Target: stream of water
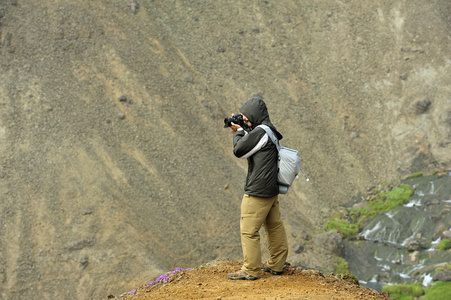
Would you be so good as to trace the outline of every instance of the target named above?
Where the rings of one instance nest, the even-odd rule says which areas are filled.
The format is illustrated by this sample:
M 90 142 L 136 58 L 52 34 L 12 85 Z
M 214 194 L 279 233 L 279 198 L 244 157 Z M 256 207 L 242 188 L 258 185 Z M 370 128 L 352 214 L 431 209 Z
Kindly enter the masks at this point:
M 380 291 L 385 284 L 393 284 L 419 283 L 426 287 L 432 284 L 432 280 L 436 267 L 446 262 L 451 263 L 451 252 L 436 249 L 443 231 L 451 229 L 451 175 L 440 178 L 436 176 L 429 176 L 410 179 L 403 182 L 413 187 L 415 191 L 407 204 L 395 208 L 383 214 L 379 215 L 366 225 L 359 234 L 365 240 L 345 242 L 346 252 L 346 260 L 349 265 L 349 270 L 360 280 L 361 284 Z M 406 247 L 413 239 L 421 246 L 415 251 L 407 251 Z

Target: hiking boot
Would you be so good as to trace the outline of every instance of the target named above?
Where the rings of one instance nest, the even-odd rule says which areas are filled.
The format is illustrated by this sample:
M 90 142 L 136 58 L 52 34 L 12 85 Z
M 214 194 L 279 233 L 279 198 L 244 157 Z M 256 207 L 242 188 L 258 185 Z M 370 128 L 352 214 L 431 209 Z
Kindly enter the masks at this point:
M 259 278 L 253 276 L 246 273 L 242 270 L 240 270 L 235 273 L 228 273 L 228 278 L 234 280 L 255 280 Z
M 271 269 L 268 267 L 266 262 L 261 264 L 261 270 L 265 272 L 269 272 L 273 275 L 280 275 L 284 272 L 282 271 L 275 271 Z

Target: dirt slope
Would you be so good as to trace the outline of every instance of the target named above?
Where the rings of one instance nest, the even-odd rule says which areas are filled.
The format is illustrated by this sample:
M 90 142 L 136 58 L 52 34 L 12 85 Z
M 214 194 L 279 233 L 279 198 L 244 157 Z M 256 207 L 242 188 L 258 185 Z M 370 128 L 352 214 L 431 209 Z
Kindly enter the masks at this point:
M 442 0 L 382 1 L 340 0 L 227 1 L 133 0 L 0 0 L 0 297 L 7 299 L 94 299 L 126 289 L 176 266 L 193 267 L 220 257 L 240 260 L 239 211 L 247 165 L 232 155 L 230 130 L 223 129 L 223 117 L 236 112 L 244 101 L 255 94 L 262 95 L 267 103 L 272 120 L 284 137 L 282 145 L 300 150 L 305 171 L 312 181 L 297 180 L 287 195 L 280 198 L 290 245 L 290 260 L 329 272 L 334 269 L 334 256 L 319 242 L 303 253 L 298 246 L 319 231 L 326 220 L 354 196 L 382 181 L 391 181 L 411 172 L 450 168 L 451 156 L 451 2 Z
M 172 274 L 171 279 L 166 283 L 162 282 L 147 288 L 143 287 L 119 297 L 124 300 L 167 299 L 212 299 L 216 300 L 237 299 L 259 300 L 264 299 L 310 299 L 314 300 L 327 299 L 343 300 L 354 299 L 388 299 L 388 297 L 370 289 L 358 285 L 351 279 L 344 280 L 338 275 L 325 275 L 317 271 L 291 267 L 286 267 L 282 276 L 276 276 L 262 272 L 261 278 L 255 281 L 234 281 L 227 279 L 227 272 L 234 272 L 242 266 L 238 263 L 214 263 L 197 269 Z

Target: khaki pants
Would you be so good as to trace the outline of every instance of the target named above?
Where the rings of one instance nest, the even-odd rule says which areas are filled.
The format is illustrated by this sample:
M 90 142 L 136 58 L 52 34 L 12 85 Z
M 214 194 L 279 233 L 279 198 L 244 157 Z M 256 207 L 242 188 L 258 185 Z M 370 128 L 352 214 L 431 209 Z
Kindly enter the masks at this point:
M 282 271 L 288 254 L 288 244 L 285 229 L 280 214 L 278 196 L 270 198 L 264 198 L 251 196 L 244 194 L 241 206 L 241 216 L 240 225 L 242 249 L 244 258 L 244 263 L 241 269 L 246 273 L 258 278 L 261 266 L 261 257 L 260 238 L 259 231 L 262 225 L 264 226 L 267 236 L 270 258 L 266 265 L 274 271 Z

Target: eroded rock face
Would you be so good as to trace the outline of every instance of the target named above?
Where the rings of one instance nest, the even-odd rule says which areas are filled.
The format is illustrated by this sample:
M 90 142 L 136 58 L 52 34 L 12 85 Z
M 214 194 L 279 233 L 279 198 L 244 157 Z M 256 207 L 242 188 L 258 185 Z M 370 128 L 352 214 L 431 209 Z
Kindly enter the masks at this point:
M 316 249 L 322 249 L 325 251 L 340 257 L 344 257 L 344 249 L 343 240 L 340 234 L 335 230 L 329 232 L 321 234 L 315 236 L 314 241 Z

